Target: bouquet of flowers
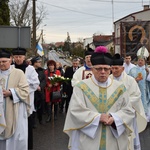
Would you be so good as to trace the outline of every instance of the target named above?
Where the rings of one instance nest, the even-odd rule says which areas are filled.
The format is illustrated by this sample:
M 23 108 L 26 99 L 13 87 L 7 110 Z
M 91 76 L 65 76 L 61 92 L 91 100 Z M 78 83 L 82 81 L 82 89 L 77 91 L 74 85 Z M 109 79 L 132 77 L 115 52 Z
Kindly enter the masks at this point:
M 48 77 L 48 78 L 51 82 L 52 86 L 53 85 L 58 82 L 58 83 L 62 83 L 66 82 L 66 84 L 69 80 L 70 81 L 72 80 L 69 78 L 65 78 L 59 75 L 54 74 L 52 77 Z

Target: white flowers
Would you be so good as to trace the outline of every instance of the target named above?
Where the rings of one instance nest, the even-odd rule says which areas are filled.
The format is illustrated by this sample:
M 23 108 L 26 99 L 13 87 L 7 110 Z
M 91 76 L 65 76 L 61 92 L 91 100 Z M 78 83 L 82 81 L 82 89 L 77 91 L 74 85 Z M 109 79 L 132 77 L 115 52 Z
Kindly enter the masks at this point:
M 65 78 L 62 76 L 54 74 L 52 77 L 48 77 L 49 81 L 50 79 L 51 84 L 60 83 L 67 82 L 71 80 L 70 78 Z

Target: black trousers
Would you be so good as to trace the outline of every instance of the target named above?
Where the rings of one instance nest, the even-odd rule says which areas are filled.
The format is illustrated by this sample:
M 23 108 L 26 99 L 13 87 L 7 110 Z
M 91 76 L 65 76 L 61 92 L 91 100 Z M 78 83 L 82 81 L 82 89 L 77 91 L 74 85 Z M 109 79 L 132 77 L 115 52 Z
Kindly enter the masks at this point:
M 69 105 L 69 104 L 71 97 L 72 96 L 68 96 L 68 98 L 66 98 L 66 99 L 65 112 L 67 113 Z
M 37 101 L 37 116 L 39 121 L 42 121 L 43 112 L 44 104 L 44 100 L 39 100 L 41 101 Z
M 28 149 L 33 149 L 33 114 L 31 114 L 28 118 Z

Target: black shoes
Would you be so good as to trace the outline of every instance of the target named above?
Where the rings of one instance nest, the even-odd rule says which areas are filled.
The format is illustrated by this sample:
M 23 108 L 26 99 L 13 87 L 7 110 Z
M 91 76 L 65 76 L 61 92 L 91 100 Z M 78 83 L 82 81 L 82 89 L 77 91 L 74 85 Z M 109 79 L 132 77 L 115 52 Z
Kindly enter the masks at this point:
M 43 125 L 44 123 L 41 119 L 39 122 L 40 125 Z

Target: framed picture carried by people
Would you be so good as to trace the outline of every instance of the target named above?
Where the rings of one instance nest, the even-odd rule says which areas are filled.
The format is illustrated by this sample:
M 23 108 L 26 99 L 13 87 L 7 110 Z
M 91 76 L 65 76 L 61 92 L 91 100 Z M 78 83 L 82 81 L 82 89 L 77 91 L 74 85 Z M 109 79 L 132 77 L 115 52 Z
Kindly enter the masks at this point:
M 87 79 L 91 77 L 92 75 L 92 71 L 90 70 L 84 70 L 82 76 L 82 80 L 85 79 Z

